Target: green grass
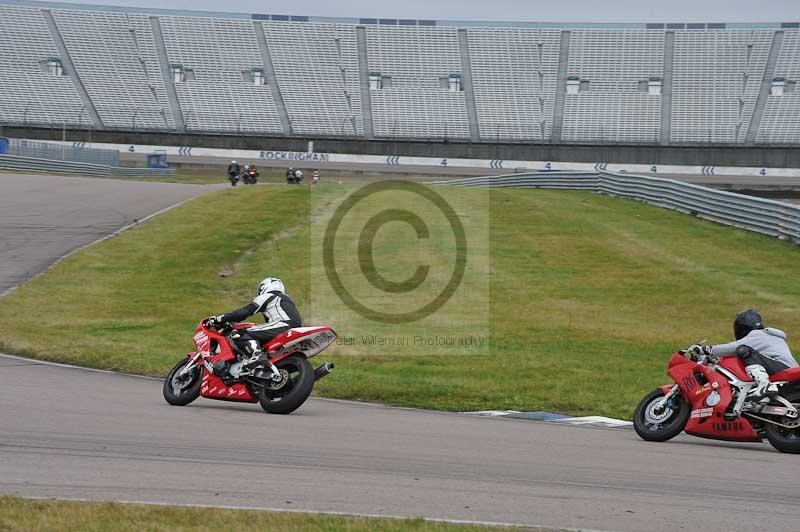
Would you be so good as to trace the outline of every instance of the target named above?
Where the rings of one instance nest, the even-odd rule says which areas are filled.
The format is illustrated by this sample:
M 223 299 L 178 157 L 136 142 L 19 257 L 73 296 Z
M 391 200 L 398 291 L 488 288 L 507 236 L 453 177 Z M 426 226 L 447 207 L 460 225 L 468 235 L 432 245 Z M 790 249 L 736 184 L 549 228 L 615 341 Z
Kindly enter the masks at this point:
M 221 530 L 234 530 L 238 532 L 260 531 L 313 532 L 364 532 L 379 531 L 394 532 L 421 531 L 444 532 L 482 532 L 502 529 L 495 527 L 460 525 L 426 521 L 422 519 L 387 519 L 277 512 L 191 508 L 97 502 L 77 502 L 50 500 L 31 500 L 14 497 L 0 496 L 0 530 L 7 532 L 186 532 L 217 532 Z
M 470 239 L 470 263 L 462 285 L 448 304 L 428 319 L 404 327 L 374 324 L 347 311 L 328 287 L 318 258 L 321 234 L 336 204 L 352 186 L 324 185 L 315 189 L 312 202 L 305 187 L 262 187 L 228 190 L 202 197 L 105 242 L 82 251 L 0 301 L 0 346 L 4 351 L 110 369 L 161 375 L 191 347 L 191 334 L 199 318 L 244 304 L 263 275 L 282 276 L 308 323 L 330 323 L 343 336 L 415 334 L 489 334 L 489 348 L 453 352 L 438 348 L 377 348 L 362 344 L 335 346 L 325 355 L 339 364 L 336 374 L 318 384 L 316 393 L 327 396 L 450 410 L 505 408 L 630 417 L 637 401 L 650 389 L 665 382 L 665 363 L 674 350 L 699 340 L 728 341 L 734 313 L 752 305 L 764 311 L 768 322 L 791 333 L 800 329 L 800 286 L 795 279 L 800 249 L 776 240 L 641 204 L 582 192 L 507 190 L 438 189 L 461 216 Z M 444 244 L 421 242 L 403 225 L 386 226 L 376 236 L 376 268 L 392 281 L 407 278 L 423 252 L 433 257 L 433 266 L 445 267 L 453 251 Z M 369 214 L 342 226 L 343 256 Z M 358 277 L 357 261 L 341 267 L 345 284 Z M 353 292 L 371 301 L 362 281 Z M 408 303 L 402 296 L 392 296 L 398 310 Z M 400 196 L 391 199 L 392 207 L 404 204 Z M 242 211 L 249 213 L 246 224 L 239 223 Z

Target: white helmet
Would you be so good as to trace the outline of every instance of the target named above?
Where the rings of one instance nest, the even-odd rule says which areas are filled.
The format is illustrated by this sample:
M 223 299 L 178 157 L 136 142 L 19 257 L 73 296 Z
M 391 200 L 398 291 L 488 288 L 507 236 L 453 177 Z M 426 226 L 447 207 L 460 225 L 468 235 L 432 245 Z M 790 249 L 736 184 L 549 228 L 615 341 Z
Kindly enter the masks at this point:
M 236 160 L 232 160 L 231 164 L 237 164 L 237 161 Z
M 283 282 L 277 278 L 267 277 L 261 281 L 258 290 L 258 295 L 262 295 L 266 293 L 272 292 L 276 292 L 285 293 L 285 288 Z

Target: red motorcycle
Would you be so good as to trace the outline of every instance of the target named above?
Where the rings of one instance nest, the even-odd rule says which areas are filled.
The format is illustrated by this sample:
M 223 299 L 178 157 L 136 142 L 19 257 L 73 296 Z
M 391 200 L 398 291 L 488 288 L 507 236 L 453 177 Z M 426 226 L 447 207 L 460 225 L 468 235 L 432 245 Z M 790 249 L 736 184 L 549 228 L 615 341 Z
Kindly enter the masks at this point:
M 641 438 L 648 441 L 667 441 L 684 431 L 688 434 L 711 439 L 745 442 L 761 442 L 764 437 L 780 452 L 800 454 L 800 368 L 791 368 L 771 376 L 771 381 L 780 384 L 779 394 L 762 401 L 748 401 L 747 394 L 755 384 L 747 374 L 741 357 L 716 358 L 706 355 L 696 356 L 684 350 L 675 353 L 669 361 L 667 373 L 676 384 L 661 386 L 644 397 L 636 408 L 634 415 L 634 429 Z
M 249 168 L 249 169 L 242 173 L 242 182 L 245 184 L 256 184 L 258 181 L 259 174 L 257 170 L 253 168 Z
M 230 337 L 235 331 L 254 326 L 248 323 L 222 324 L 217 330 L 209 327 L 204 319 L 198 326 L 193 338 L 197 349 L 175 365 L 166 377 L 163 388 L 164 399 L 171 405 L 184 406 L 201 396 L 211 399 L 260 404 L 265 412 L 275 414 L 289 414 L 301 406 L 309 396 L 316 381 L 330 374 L 334 367 L 332 363 L 325 363 L 314 369 L 308 361 L 335 342 L 337 335 L 333 329 L 326 326 L 292 328 L 273 339 L 261 348 L 266 356 L 248 359 L 248 355 L 240 350 Z M 227 371 L 221 376 L 214 373 L 215 363 L 218 367 L 226 366 Z

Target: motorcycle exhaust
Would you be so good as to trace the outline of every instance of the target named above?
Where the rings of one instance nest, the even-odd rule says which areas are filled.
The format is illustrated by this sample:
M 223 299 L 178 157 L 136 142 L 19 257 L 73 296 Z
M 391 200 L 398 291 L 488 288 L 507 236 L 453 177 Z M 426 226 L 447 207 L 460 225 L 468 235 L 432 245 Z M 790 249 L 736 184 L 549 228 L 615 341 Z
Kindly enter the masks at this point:
M 333 363 L 326 362 L 321 365 L 314 370 L 315 382 L 327 376 L 333 371 L 335 367 Z

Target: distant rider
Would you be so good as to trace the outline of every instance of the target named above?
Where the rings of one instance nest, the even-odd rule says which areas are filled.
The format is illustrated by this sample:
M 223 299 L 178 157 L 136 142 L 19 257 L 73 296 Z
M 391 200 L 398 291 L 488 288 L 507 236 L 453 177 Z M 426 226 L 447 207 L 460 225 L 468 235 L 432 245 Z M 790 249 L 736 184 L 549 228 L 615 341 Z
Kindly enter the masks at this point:
M 245 364 L 245 369 L 251 364 L 258 362 L 264 354 L 261 347 L 269 341 L 291 328 L 302 326 L 302 319 L 296 306 L 290 297 L 285 294 L 285 288 L 283 282 L 278 278 L 267 277 L 260 282 L 256 297 L 246 305 L 230 312 L 209 318 L 207 325 L 215 328 L 224 323 L 232 323 L 241 322 L 259 312 L 263 313 L 266 323 L 232 333 L 231 338 L 242 351 L 250 357 Z M 225 375 L 228 366 L 223 362 L 219 367 L 215 364 L 214 373 Z
M 240 166 L 237 162 L 236 160 L 232 160 L 228 167 L 227 171 L 229 176 L 234 176 L 238 177 L 241 171 L 241 167 Z
M 798 363 L 793 356 L 787 342 L 787 336 L 784 331 L 774 328 L 765 328 L 763 318 L 756 310 L 748 309 L 736 315 L 733 325 L 735 341 L 729 343 L 712 346 L 696 345 L 688 349 L 694 354 L 703 354 L 718 358 L 738 356 L 743 360 L 747 374 L 755 381 L 756 385 L 748 394 L 748 398 L 759 399 L 778 393 L 778 386 L 770 382 L 769 377 L 786 369 L 798 367 Z

